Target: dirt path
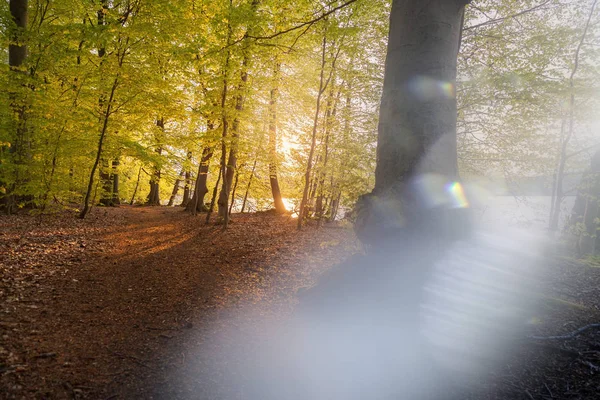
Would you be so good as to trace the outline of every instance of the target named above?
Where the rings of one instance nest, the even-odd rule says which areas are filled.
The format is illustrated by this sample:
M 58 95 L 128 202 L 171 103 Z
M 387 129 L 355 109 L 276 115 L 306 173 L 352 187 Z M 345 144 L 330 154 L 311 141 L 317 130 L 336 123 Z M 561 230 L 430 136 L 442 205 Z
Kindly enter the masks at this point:
M 264 313 L 285 313 L 292 307 L 296 288 L 310 284 L 321 272 L 356 251 L 353 235 L 348 229 L 308 229 L 297 233 L 293 222 L 284 217 L 265 215 L 234 216 L 230 229 L 224 232 L 218 227 L 203 225 L 204 216 L 193 218 L 177 209 L 124 207 L 117 209 L 97 209 L 85 223 L 70 217 L 44 219 L 39 227 L 34 219 L 7 218 L 2 225 L 2 290 L 0 363 L 2 398 L 131 399 L 154 398 L 158 392 L 173 393 L 179 389 L 169 386 L 168 371 L 179 366 L 186 357 L 185 349 L 200 337 L 212 334 L 205 329 L 222 313 L 243 304 L 256 303 Z
M 123 207 L 116 209 L 95 209 L 88 220 L 82 221 L 69 214 L 47 217 L 0 217 L 0 399 L 235 399 L 244 397 L 226 392 L 219 367 L 232 361 L 220 357 L 232 342 L 227 339 L 241 324 L 260 332 L 262 318 L 281 318 L 293 309 L 297 288 L 309 285 L 322 273 L 358 250 L 351 230 L 335 227 L 297 231 L 293 220 L 269 215 L 235 215 L 228 231 L 204 223 L 204 216 L 191 217 L 177 209 Z M 595 399 L 600 390 L 600 330 L 590 330 L 573 340 L 538 342 L 525 340 L 517 358 L 467 399 Z M 561 334 L 590 323 L 600 323 L 600 269 L 597 265 L 560 260 L 547 266 L 539 286 L 546 289 L 544 306 L 531 329 L 537 335 Z

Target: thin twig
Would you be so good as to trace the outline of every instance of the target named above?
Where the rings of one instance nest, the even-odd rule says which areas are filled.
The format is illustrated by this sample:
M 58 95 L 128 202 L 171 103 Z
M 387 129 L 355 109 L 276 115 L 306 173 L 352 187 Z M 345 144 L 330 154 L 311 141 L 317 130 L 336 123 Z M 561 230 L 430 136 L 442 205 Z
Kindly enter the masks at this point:
M 596 371 L 600 371 L 600 367 L 588 361 L 580 360 L 579 360 L 581 364 L 588 366 L 591 370 Z
M 247 34 L 240 38 L 229 43 L 224 47 L 218 50 L 217 53 L 225 49 L 238 44 L 248 39 L 252 39 L 256 41 L 261 40 L 267 40 L 272 39 L 285 34 L 307 27 L 307 29 L 298 36 L 301 36 L 311 27 L 316 23 L 324 19 L 328 16 L 334 13 L 339 10 L 344 8 L 357 1 L 358 0 L 349 0 L 344 3 L 308 21 L 303 22 L 290 28 L 279 31 L 269 35 L 259 36 L 253 36 Z
M 531 8 L 527 9 L 506 17 L 503 17 L 486 21 L 485 22 L 463 28 L 463 31 L 466 31 L 478 28 L 484 26 L 495 24 L 509 19 L 513 19 L 520 16 L 528 13 L 533 12 L 541 8 L 550 2 L 550 0 L 546 0 L 546 1 Z
M 594 324 L 590 324 L 580 328 L 572 332 L 565 335 L 549 336 L 538 336 L 532 335 L 528 336 L 529 339 L 540 340 L 565 340 L 572 339 L 579 335 L 585 331 L 592 328 L 600 328 L 600 323 L 596 323 Z
M 116 356 L 121 358 L 124 359 L 128 359 L 132 361 L 141 366 L 145 367 L 149 369 L 153 369 L 151 367 L 146 364 L 141 360 L 138 358 L 134 356 L 129 355 L 116 352 L 112 351 L 109 350 L 109 352 Z

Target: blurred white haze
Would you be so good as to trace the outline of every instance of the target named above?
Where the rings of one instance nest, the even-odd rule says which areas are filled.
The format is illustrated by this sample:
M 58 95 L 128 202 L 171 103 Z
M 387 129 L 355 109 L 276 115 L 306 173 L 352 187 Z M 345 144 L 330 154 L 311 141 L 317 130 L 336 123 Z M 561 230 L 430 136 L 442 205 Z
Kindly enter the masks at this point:
M 460 218 L 449 218 L 447 224 L 467 222 L 462 216 L 469 212 L 471 224 L 469 233 L 453 239 L 436 235 L 428 226 L 406 227 L 405 231 L 363 256 L 357 256 L 328 272 L 314 287 L 299 293 L 299 304 L 286 320 L 272 316 L 258 305 L 246 305 L 226 313 L 221 313 L 206 327 L 211 333 L 209 342 L 200 342 L 179 369 L 171 371 L 173 382 L 183 396 L 192 399 L 247 399 L 251 400 L 284 399 L 345 399 L 460 399 L 464 388 L 472 390 L 484 381 L 488 382 L 496 368 L 513 355 L 514 345 L 528 335 L 528 322 L 535 314 L 533 284 L 544 246 L 543 234 L 503 224 L 482 224 L 481 210 L 492 197 L 483 185 L 463 185 L 446 181 L 444 177 L 428 174 L 415 179 L 409 190 L 420 199 L 419 208 L 434 215 L 440 210 L 463 213 Z M 446 226 L 451 233 L 457 227 Z

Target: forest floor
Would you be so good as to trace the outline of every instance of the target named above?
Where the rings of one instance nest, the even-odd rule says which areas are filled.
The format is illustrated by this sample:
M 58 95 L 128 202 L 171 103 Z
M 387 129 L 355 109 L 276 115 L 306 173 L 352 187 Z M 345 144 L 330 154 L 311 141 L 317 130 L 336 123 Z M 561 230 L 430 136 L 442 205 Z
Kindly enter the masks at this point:
M 251 303 L 256 314 L 277 319 L 293 311 L 297 289 L 313 284 L 323 272 L 360 250 L 350 228 L 337 225 L 296 231 L 294 219 L 267 214 L 234 215 L 229 229 L 204 224 L 204 215 L 193 217 L 175 208 L 129 207 L 95 208 L 84 222 L 69 213 L 44 217 L 18 216 L 0 216 L 0 399 L 138 399 L 219 398 L 218 393 L 198 392 L 198 386 L 187 386 L 187 377 L 173 378 L 173 371 L 195 371 L 200 368 L 193 349 L 204 343 L 208 358 L 218 357 L 219 345 L 210 339 L 237 328 L 231 310 L 242 310 Z M 517 358 L 473 395 L 473 399 L 597 399 L 600 392 L 600 329 L 590 329 L 570 340 L 539 341 L 523 340 Z M 549 263 L 543 276 L 546 300 L 534 332 L 542 335 L 561 334 L 600 321 L 600 270 L 599 265 L 564 259 Z

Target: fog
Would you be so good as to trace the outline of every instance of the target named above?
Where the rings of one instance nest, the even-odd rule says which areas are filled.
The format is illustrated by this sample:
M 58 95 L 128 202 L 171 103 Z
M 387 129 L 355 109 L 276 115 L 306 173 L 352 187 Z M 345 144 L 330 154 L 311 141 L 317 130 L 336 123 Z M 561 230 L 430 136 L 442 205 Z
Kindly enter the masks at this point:
M 465 392 L 476 390 L 482 380 L 490 382 L 495 371 L 514 355 L 516 345 L 528 335 L 529 322 L 535 317 L 536 277 L 546 246 L 542 224 L 531 230 L 544 199 L 531 199 L 531 204 L 510 197 L 480 196 L 485 190 L 466 186 L 468 202 L 451 197 L 461 193 L 459 183 L 441 185 L 446 192 L 433 193 L 436 180 L 426 176 L 415 187 L 427 187 L 431 201 L 418 204 L 434 216 L 439 208 L 467 213 L 469 228 L 449 226 L 468 233 L 451 238 L 435 236 L 427 225 L 407 226 L 403 235 L 387 240 L 364 255 L 357 255 L 326 273 L 315 286 L 298 292 L 298 306 L 285 318 L 278 317 L 260 304 L 247 304 L 235 309 L 219 311 L 198 333 L 198 340 L 181 367 L 170 371 L 179 396 L 190 398 L 259 399 L 437 399 L 462 398 Z M 461 217 L 445 221 L 451 225 L 468 221 Z

